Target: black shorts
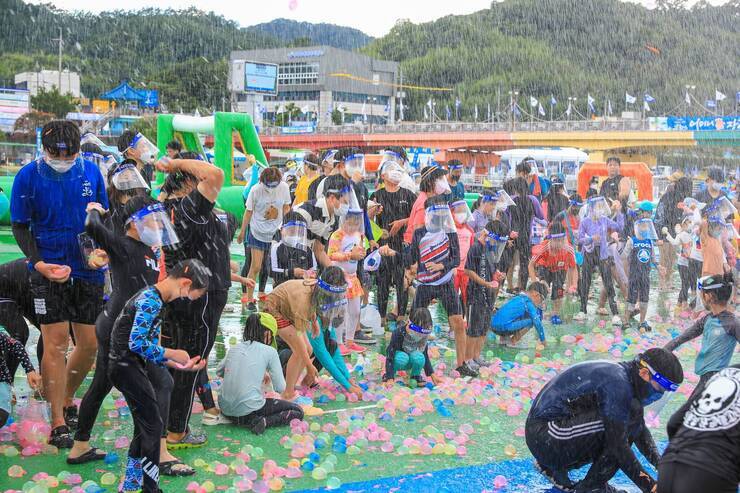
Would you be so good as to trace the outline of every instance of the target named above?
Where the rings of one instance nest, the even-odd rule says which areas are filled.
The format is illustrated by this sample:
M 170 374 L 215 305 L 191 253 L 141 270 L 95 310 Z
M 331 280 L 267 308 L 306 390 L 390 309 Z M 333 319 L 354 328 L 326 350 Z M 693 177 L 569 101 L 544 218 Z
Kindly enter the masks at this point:
M 422 307 L 426 308 L 435 299 L 443 305 L 448 317 L 458 315 L 462 315 L 462 310 L 460 297 L 455 290 L 453 281 L 452 279 L 445 283 L 440 285 L 419 285 L 416 290 L 416 294 L 413 303 L 412 310 L 418 308 Z
M 562 298 L 564 295 L 564 287 L 567 271 L 551 271 L 543 267 L 538 267 L 537 272 L 537 277 L 551 286 L 551 299 L 556 300 Z
M 473 299 L 469 301 L 467 309 L 468 314 L 467 323 L 467 328 L 466 332 L 468 337 L 484 337 L 490 329 L 491 327 L 492 306 L 482 300 L 477 300 Z
M 104 284 L 96 284 L 83 280 L 71 278 L 64 283 L 56 283 L 45 278 L 37 272 L 33 272 L 30 277 L 31 293 L 34 305 L 34 310 L 39 323 L 44 325 L 67 321 L 80 324 L 94 325 L 97 318 L 103 307 Z
M 631 265 L 628 280 L 628 289 L 627 304 L 634 304 L 638 302 L 644 303 L 648 303 L 649 299 L 650 285 L 650 269 L 636 269 Z

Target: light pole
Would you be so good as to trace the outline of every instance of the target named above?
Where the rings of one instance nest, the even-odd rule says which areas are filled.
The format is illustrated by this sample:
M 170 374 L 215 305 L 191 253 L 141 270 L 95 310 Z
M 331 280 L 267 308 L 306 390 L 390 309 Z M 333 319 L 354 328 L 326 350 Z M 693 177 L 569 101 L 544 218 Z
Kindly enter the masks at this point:
M 511 128 L 513 131 L 515 124 L 515 103 L 518 98 L 519 91 L 509 91 L 510 99 L 510 104 L 511 124 Z
M 690 97 L 691 97 L 689 92 L 691 89 L 692 93 L 696 88 L 697 87 L 694 85 L 690 85 L 685 85 L 686 94 L 685 92 L 687 108 L 687 113 L 690 112 L 690 108 L 691 104 L 690 101 Z

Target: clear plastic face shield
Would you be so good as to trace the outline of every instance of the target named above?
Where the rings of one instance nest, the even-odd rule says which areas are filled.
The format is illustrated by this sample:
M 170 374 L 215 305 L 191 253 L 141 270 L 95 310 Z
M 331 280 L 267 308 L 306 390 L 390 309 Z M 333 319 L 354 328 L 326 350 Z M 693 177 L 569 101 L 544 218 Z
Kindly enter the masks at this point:
M 353 186 L 347 186 L 340 191 L 339 208 L 336 212 L 340 217 L 342 217 L 347 214 L 349 210 L 356 209 L 360 209 L 358 200 L 355 194 Z M 324 192 L 326 195 L 327 191 Z
M 566 236 L 566 232 L 551 234 L 547 235 L 546 239 L 548 240 L 548 247 L 551 252 L 558 252 L 562 251 L 565 247 L 567 243 Z
M 292 221 L 284 224 L 281 229 L 281 238 L 283 243 L 289 247 L 299 249 L 306 251 L 309 249 L 309 244 L 307 234 L 307 226 L 305 222 L 297 221 Z
M 450 209 L 447 204 L 441 204 L 428 207 L 425 214 L 425 227 L 428 232 L 433 233 L 439 232 L 448 233 L 455 233 L 456 229 L 453 217 Z
M 384 180 L 395 185 L 399 185 L 403 180 L 406 175 L 403 169 L 399 164 L 394 161 L 384 161 L 381 166 L 382 172 L 382 176 Z
M 509 239 L 508 235 L 501 236 L 487 231 L 485 233 L 486 253 L 489 263 L 496 264 L 500 261 Z
M 345 215 L 340 218 L 340 227 L 346 234 L 353 235 L 358 235 L 356 234 L 364 235 L 364 213 L 362 209 L 356 208 L 354 209 L 350 208 Z
M 722 234 L 722 240 L 733 241 L 738 239 L 738 234 L 737 230 L 732 222 L 725 223 L 725 228 Z
M 722 196 L 715 200 L 706 210 L 711 215 L 715 215 L 723 219 L 730 217 L 734 217 L 737 212 L 737 210 L 730 199 L 726 196 Z
M 710 236 L 717 239 L 721 239 L 723 233 L 726 229 L 726 224 L 723 219 L 717 216 L 712 216 L 708 218 L 708 232 Z
M 336 150 L 328 150 L 322 159 L 321 166 L 323 168 L 324 174 L 328 174 L 333 169 L 337 162 L 335 158 L 338 151 Z
M 460 200 L 454 202 L 450 204 L 450 209 L 456 224 L 466 224 L 470 219 L 472 214 L 468 205 L 465 200 Z
M 142 133 L 137 133 L 135 137 L 132 140 L 127 150 L 126 151 L 133 157 L 146 164 L 153 164 L 158 156 L 159 152 L 158 148 L 148 139 Z
M 507 192 L 503 190 L 500 190 L 495 193 L 496 203 L 496 211 L 505 211 L 509 207 L 516 205 L 513 200 Z
M 364 154 L 356 154 L 349 156 L 345 159 L 344 164 L 347 175 L 351 177 L 358 173 L 362 176 L 366 175 L 365 174 L 365 158 Z
M 643 219 L 638 219 L 634 224 L 634 234 L 636 239 L 641 240 L 650 240 L 654 241 L 658 239 L 657 233 L 654 226 L 652 219 L 645 218 Z
M 114 172 L 111 178 L 111 183 L 118 191 L 125 191 L 135 189 L 149 189 L 149 187 L 144 179 L 136 167 L 131 161 L 120 165 L 118 167 Z
M 608 217 L 611 213 L 611 210 L 607 201 L 605 197 L 597 196 L 599 197 L 593 197 L 588 200 L 586 207 L 586 215 L 593 220 L 598 220 L 604 217 Z
M 401 155 L 394 151 L 390 150 L 384 150 L 381 156 L 381 162 L 394 162 L 399 165 L 402 169 L 405 164 L 405 161 Z
M 347 285 L 338 286 L 334 286 L 327 283 L 323 279 L 318 278 L 316 288 L 319 290 L 317 294 L 317 314 L 330 322 L 339 319 L 343 319 L 345 315 L 347 303 L 346 295 Z
M 151 247 L 171 246 L 179 242 L 178 237 L 163 205 L 158 203 L 143 208 L 130 217 L 129 221 L 133 223 L 139 235 L 140 241 Z

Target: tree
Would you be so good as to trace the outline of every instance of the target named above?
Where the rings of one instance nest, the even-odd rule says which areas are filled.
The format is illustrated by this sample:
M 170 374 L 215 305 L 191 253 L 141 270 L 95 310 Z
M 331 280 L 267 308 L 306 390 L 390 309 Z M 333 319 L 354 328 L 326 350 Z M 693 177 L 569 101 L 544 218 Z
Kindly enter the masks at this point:
M 289 43 L 288 46 L 293 47 L 305 47 L 310 46 L 315 43 L 313 41 L 310 37 L 305 36 L 296 38 Z
M 301 110 L 293 103 L 289 103 L 284 107 L 284 111 L 278 114 L 276 118 L 276 126 L 289 126 L 290 122 L 301 114 Z
M 141 133 L 143 135 L 152 142 L 157 142 L 157 120 L 155 116 L 146 116 L 136 120 L 130 127 L 132 131 Z
M 42 127 L 47 123 L 55 118 L 55 114 L 36 111 L 32 111 L 22 115 L 14 122 L 14 131 L 17 132 L 30 134 L 34 133 L 36 128 Z
M 62 95 L 56 87 L 53 87 L 51 91 L 40 88 L 37 95 L 31 97 L 31 102 L 32 106 L 36 111 L 41 112 L 51 113 L 60 118 L 66 117 L 67 113 L 74 111 L 75 105 L 72 100 L 72 96 L 68 94 Z
M 342 125 L 343 123 L 343 113 L 338 109 L 336 108 L 332 110 L 331 117 L 332 123 L 335 125 Z

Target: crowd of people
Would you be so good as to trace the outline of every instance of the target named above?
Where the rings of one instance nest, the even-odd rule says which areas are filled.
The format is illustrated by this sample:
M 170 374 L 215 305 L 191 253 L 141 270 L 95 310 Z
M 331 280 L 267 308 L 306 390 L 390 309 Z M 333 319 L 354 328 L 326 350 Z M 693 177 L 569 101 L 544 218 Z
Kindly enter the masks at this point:
M 413 385 L 438 384 L 445 378 L 476 378 L 487 363 L 482 351 L 490 332 L 503 345 L 516 349 L 545 346 L 549 327 L 563 324 L 563 301 L 572 296 L 580 308 L 573 321 L 586 323 L 594 272 L 602 279 L 596 314 L 621 327 L 652 331 L 647 319 L 652 272 L 656 270 L 661 287 L 669 286 L 674 264 L 681 280 L 675 307 L 697 321 L 664 348 L 650 349 L 631 362 L 578 364 L 551 380 L 533 402 L 526 428 L 527 443 L 542 472 L 564 491 L 613 491 L 607 482 L 620 468 L 644 491 L 695 491 L 680 485 L 715 481 L 716 491 L 737 487 L 739 440 L 737 393 L 722 395 L 734 409 L 720 426 L 703 411 L 714 406 L 701 400 L 740 383 L 736 369 L 728 368 L 740 333 L 733 302 L 737 247 L 737 198 L 726 189 L 722 169 L 709 168 L 705 187 L 694 194 L 691 179 L 675 172 L 659 202 L 637 201 L 616 157 L 607 160 L 608 177 L 583 197 L 566 189 L 564 175 L 538 176 L 535 160 L 525 158 L 499 190 L 487 189 L 469 204 L 462 178 L 463 163 L 454 160 L 413 170 L 402 147 L 385 149 L 372 194 L 368 189 L 362 150 L 343 148 L 305 155 L 299 172 L 265 165 L 256 184 L 245 191 L 242 221 L 215 206 L 225 173 L 174 141 L 160 160 L 155 146 L 143 135 L 126 130 L 117 143 L 124 161 L 91 160 L 103 150 L 89 146 L 71 121 L 52 121 L 40 132 L 44 155 L 20 169 L 13 186 L 10 207 L 13 234 L 25 258 L 0 266 L 0 322 L 7 330 L 0 339 L 0 421 L 10 415 L 11 383 L 20 364 L 51 406 L 51 445 L 68 450 L 67 463 L 76 465 L 105 458 L 105 452 L 91 445 L 91 432 L 103 402 L 114 386 L 124 395 L 135 424 L 122 491 L 158 492 L 158 475 L 190 475 L 196 472 L 173 455 L 178 449 L 203 446 L 208 437 L 191 426 L 194 396 L 204 405 L 203 425 L 233 423 L 257 434 L 303 417 L 311 402 L 300 390 L 313 387 L 324 368 L 340 389 L 361 396 L 363 391 L 347 367 L 347 355 L 369 351 L 379 341 L 361 320 L 372 294 L 376 302 L 380 328 L 388 334 L 382 378 L 389 385 L 405 377 Z M 682 383 L 683 369 L 671 350 L 700 335 L 703 339 L 695 369 L 701 384 L 669 426 L 671 442 L 662 462 L 644 422 L 642 409 Z M 246 319 L 241 342 L 231 347 L 215 373 L 224 380 L 216 400 L 206 370 L 233 280 L 242 285 Z M 455 366 L 446 376 L 435 370 L 428 349 L 429 341 L 442 336 L 454 341 Z M 717 464 L 689 448 L 698 440 L 709 454 L 718 429 L 730 434 L 721 454 L 736 476 L 716 478 Z M 29 331 L 26 319 L 40 329 L 38 374 L 24 350 Z M 643 470 L 629 446 L 634 443 L 661 472 L 659 484 Z M 241 269 L 230 259 L 229 246 L 234 238 L 244 245 L 246 261 Z M 567 471 L 592 462 L 587 478 L 574 483 Z M 450 331 L 435 324 L 430 307 L 436 303 L 444 312 Z M 94 374 L 78 408 L 73 399 L 94 365 Z M 155 170 L 165 175 L 161 185 L 155 185 Z

